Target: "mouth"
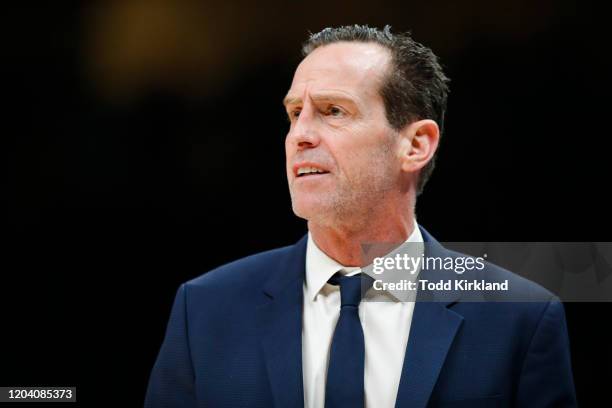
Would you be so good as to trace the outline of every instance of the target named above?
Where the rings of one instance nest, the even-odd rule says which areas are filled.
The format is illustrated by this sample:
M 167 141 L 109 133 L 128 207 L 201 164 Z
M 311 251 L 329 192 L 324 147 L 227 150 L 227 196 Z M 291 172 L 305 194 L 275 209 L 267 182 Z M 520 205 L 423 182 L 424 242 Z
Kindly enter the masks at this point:
M 298 178 L 308 178 L 320 176 L 330 172 L 317 165 L 312 164 L 308 164 L 302 164 L 294 166 L 294 175 Z

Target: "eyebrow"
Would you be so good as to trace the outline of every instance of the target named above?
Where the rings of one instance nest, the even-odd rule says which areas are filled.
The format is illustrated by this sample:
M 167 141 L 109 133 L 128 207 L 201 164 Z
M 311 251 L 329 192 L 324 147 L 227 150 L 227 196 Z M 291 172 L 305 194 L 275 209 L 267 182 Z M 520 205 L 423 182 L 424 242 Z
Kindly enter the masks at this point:
M 319 94 L 316 94 L 310 97 L 314 102 L 329 101 L 344 101 L 349 102 L 353 104 L 357 103 L 350 97 L 346 95 L 337 93 L 323 93 Z M 282 102 L 284 106 L 291 104 L 296 104 L 302 102 L 302 97 L 291 97 L 287 95 Z
M 283 106 L 287 106 L 288 104 L 292 104 L 297 103 L 301 101 L 301 98 L 299 97 L 292 97 L 286 96 L 283 100 L 282 102 Z

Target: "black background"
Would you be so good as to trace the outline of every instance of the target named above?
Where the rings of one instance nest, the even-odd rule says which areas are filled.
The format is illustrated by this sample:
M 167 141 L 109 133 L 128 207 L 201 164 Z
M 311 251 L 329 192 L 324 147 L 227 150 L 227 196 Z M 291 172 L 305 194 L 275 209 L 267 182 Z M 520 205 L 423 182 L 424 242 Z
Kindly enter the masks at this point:
M 358 4 L 354 2 L 265 3 L 235 2 L 217 5 L 194 1 L 128 1 L 54 2 L 4 11 L 3 90 L 2 153 L 4 170 L 0 307 L 3 325 L 0 385 L 77 385 L 79 405 L 142 406 L 148 376 L 162 339 L 177 285 L 223 263 L 255 252 L 293 243 L 305 233 L 305 223 L 292 214 L 284 172 L 284 137 L 288 128 L 281 103 L 299 59 L 299 46 L 309 32 L 340 24 L 392 25 L 395 31 L 411 30 L 415 38 L 436 50 L 452 80 L 446 127 L 435 173 L 417 204 L 418 219 L 439 241 L 610 241 L 609 154 L 609 37 L 604 12 L 590 3 L 547 1 L 488 1 Z M 612 336 L 606 332 L 612 311 L 609 303 L 566 303 L 576 387 L 581 407 L 609 405 L 608 389 Z

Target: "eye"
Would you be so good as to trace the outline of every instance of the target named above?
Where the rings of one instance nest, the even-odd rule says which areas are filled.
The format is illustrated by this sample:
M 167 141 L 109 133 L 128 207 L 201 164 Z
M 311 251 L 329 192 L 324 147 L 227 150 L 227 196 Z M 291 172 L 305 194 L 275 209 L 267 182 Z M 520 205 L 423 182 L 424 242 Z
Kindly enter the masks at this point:
M 291 121 L 298 118 L 301 111 L 301 109 L 293 109 L 295 110 L 291 110 L 288 114 L 288 118 L 290 122 Z
M 344 115 L 344 111 L 340 108 L 337 106 L 330 106 L 327 110 L 327 114 L 334 117 L 341 117 Z

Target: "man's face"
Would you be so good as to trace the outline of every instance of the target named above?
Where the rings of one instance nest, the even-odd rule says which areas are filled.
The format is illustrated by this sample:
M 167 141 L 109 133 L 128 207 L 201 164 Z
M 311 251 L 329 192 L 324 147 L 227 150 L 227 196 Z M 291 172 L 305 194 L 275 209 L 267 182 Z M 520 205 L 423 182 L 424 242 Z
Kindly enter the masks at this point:
M 390 51 L 374 43 L 340 42 L 317 48 L 301 62 L 295 73 L 291 87 L 285 99 L 285 104 L 291 125 L 285 141 L 287 174 L 294 213 L 300 217 L 325 225 L 335 225 L 349 223 L 362 223 L 373 208 L 392 198 L 391 191 L 399 189 L 400 167 L 397 132 L 392 129 L 388 123 L 382 98 L 379 93 L 381 82 L 390 60 Z

